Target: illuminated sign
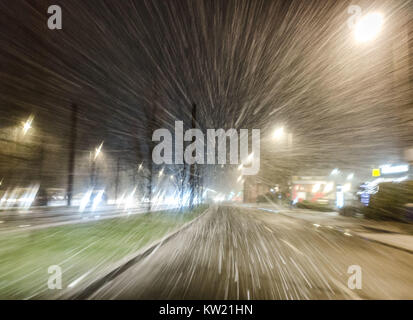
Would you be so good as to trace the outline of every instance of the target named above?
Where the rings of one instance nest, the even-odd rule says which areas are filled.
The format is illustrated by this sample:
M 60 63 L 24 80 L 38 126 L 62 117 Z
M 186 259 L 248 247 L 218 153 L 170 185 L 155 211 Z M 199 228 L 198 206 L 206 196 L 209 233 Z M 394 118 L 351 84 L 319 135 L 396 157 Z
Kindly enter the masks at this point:
M 336 204 L 337 208 L 341 208 L 340 209 L 344 207 L 344 196 L 343 187 L 341 186 L 337 186 L 336 191 L 337 189 L 336 196 Z
M 383 165 L 385 166 L 381 166 L 381 173 L 384 174 L 391 174 L 408 172 L 409 170 L 409 165 L 398 165 L 394 166 L 388 165 Z
M 372 172 L 372 176 L 375 177 L 380 177 L 381 174 L 380 169 L 373 169 Z

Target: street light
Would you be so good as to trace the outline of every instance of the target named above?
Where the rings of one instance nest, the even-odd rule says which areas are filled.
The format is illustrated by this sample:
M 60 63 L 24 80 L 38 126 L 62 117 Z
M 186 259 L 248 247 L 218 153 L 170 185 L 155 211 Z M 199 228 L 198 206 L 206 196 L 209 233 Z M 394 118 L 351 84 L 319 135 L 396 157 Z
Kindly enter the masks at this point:
M 96 160 L 96 159 L 99 155 L 101 152 L 102 147 L 103 145 L 103 141 L 99 146 L 99 147 L 95 149 L 95 153 L 94 160 Z
M 361 18 L 357 23 L 355 27 L 355 37 L 358 42 L 367 42 L 372 40 L 377 37 L 381 30 L 384 22 L 383 15 L 377 12 L 373 12 L 375 13 L 370 13 Z
M 280 127 L 276 129 L 273 134 L 273 139 L 276 140 L 281 141 L 279 140 L 284 140 L 284 143 L 285 141 L 287 147 L 292 148 L 293 140 L 293 134 L 291 133 L 285 132 L 285 131 L 284 127 Z
M 100 153 L 103 145 L 103 141 L 95 150 L 95 154 L 92 162 L 92 158 L 91 160 L 91 166 L 90 179 L 90 183 L 92 188 L 96 187 L 97 181 L 96 164 L 96 160 Z M 90 151 L 90 155 L 91 157 L 91 153 Z
M 25 135 L 31 127 L 32 122 L 34 118 L 33 116 L 30 116 L 26 122 L 23 122 L 23 135 Z
M 285 128 L 281 127 L 275 130 L 273 135 L 274 139 L 281 139 L 284 135 L 284 129 Z

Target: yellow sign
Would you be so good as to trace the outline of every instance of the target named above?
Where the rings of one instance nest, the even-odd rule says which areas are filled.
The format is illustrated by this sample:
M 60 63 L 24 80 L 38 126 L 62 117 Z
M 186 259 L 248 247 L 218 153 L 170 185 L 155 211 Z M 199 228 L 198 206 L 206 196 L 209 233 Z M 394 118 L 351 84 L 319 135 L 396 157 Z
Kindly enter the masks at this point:
M 381 175 L 380 169 L 373 169 L 372 172 L 372 176 L 375 177 L 380 177 Z

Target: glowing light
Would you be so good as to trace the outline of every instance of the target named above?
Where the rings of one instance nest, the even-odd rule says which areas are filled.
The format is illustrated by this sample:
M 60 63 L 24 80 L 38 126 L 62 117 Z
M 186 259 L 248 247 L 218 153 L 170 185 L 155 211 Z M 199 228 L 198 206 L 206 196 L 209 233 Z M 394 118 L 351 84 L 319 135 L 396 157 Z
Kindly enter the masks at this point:
M 338 191 L 336 195 L 336 204 L 337 208 L 343 208 L 344 206 L 344 195 L 343 191 Z
M 88 204 L 91 196 L 92 194 L 93 189 L 89 189 L 86 193 L 81 200 L 79 208 L 80 213 L 81 212 L 83 212 Z
M 312 192 L 315 193 L 319 191 L 321 186 L 320 184 L 315 184 L 312 189 Z
M 33 116 L 30 116 L 28 120 L 27 121 L 23 123 L 23 135 L 25 135 L 28 131 L 28 130 L 32 128 L 31 125 L 34 118 Z
M 352 173 L 347 176 L 347 180 L 353 180 L 354 177 L 354 173 Z
M 94 160 L 96 160 L 96 159 L 99 155 L 101 152 L 102 147 L 103 145 L 103 141 L 99 146 L 99 147 L 95 149 L 95 153 Z
M 401 177 L 394 180 L 394 182 L 402 182 L 408 180 L 408 176 L 403 176 L 405 177 Z
M 125 201 L 125 210 L 130 209 L 132 207 L 133 207 L 135 201 L 133 200 L 135 199 L 134 196 L 136 191 L 136 187 L 135 187 L 129 196 Z
M 95 211 L 97 207 L 100 203 L 102 199 L 104 191 L 105 190 L 99 190 L 97 194 L 93 200 L 92 211 Z
M 273 135 L 274 139 L 279 139 L 283 137 L 284 133 L 284 128 L 282 127 L 280 128 L 279 128 L 275 130 Z
M 408 172 L 409 170 L 409 165 L 401 165 L 393 166 L 389 165 L 385 165 L 380 167 L 381 169 L 381 173 L 384 174 L 390 174 Z
M 375 177 L 380 177 L 381 175 L 381 170 L 379 169 L 373 169 L 372 172 L 372 176 Z
M 334 183 L 329 183 L 325 186 L 324 191 L 324 193 L 328 193 L 332 191 L 334 186 Z
M 220 202 L 225 201 L 225 195 L 219 194 L 215 197 L 214 198 L 214 202 Z
M 332 170 L 331 175 L 335 175 L 339 174 L 340 170 L 339 172 L 339 169 L 335 168 L 336 169 Z
M 351 189 L 351 184 L 350 183 L 346 183 L 343 188 L 344 193 L 345 192 L 349 192 Z
M 358 42 L 367 42 L 375 39 L 380 32 L 382 28 L 384 21 L 382 14 L 375 12 L 377 13 L 371 13 L 366 15 L 359 20 L 355 27 L 355 37 Z

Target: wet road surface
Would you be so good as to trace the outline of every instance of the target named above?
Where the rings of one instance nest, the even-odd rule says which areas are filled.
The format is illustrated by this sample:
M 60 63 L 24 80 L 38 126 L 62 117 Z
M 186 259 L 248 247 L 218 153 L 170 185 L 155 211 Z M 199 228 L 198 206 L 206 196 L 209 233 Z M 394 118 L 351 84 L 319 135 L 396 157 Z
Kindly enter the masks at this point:
M 93 292 L 87 292 L 88 298 L 95 299 L 413 299 L 413 254 L 372 242 L 330 226 L 321 225 L 256 208 L 229 206 L 212 207 L 201 218 L 169 240 L 158 247 L 149 255 L 145 257 L 109 282 Z M 355 265 L 361 267 L 361 279 L 362 289 L 351 290 L 348 286 L 349 277 L 348 268 Z

